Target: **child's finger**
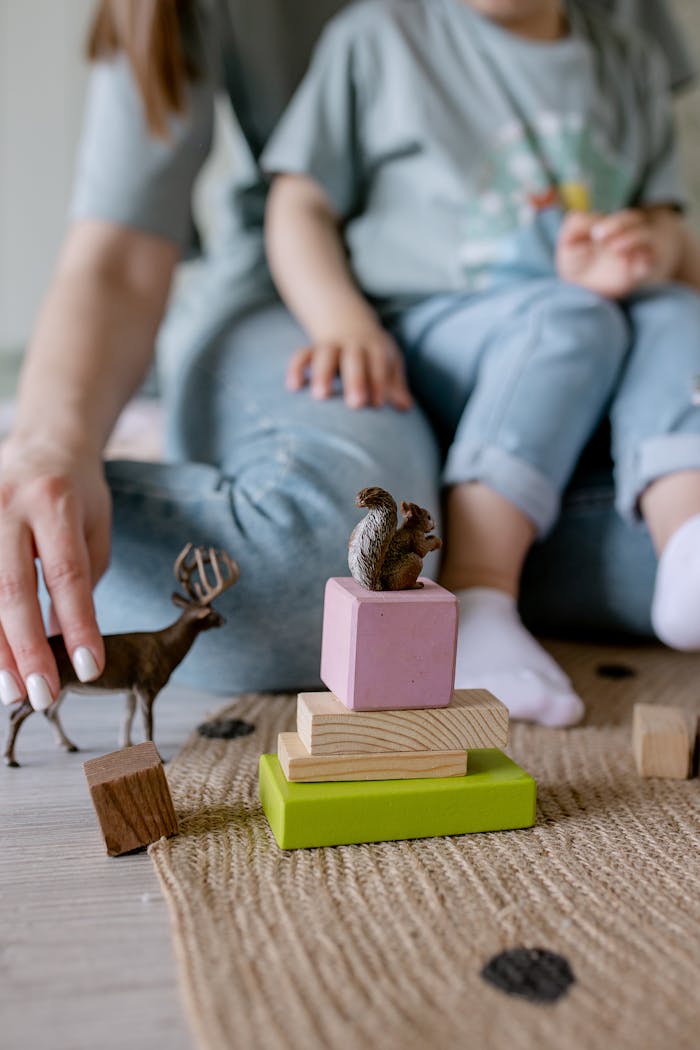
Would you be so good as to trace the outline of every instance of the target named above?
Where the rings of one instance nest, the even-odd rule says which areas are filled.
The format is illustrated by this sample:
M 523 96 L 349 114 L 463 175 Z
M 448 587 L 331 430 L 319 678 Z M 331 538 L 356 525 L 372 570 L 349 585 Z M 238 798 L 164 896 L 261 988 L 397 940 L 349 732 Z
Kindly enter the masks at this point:
M 627 231 L 637 228 L 644 228 L 648 223 L 645 215 L 640 209 L 625 209 L 600 219 L 594 224 L 591 230 L 591 238 L 597 242 L 607 241 Z
M 385 404 L 389 379 L 389 354 L 384 340 L 378 340 L 367 348 L 367 365 L 371 402 L 376 407 L 380 407 Z
M 366 406 L 369 401 L 369 385 L 367 352 L 365 348 L 359 345 L 349 345 L 344 348 L 340 360 L 340 371 L 345 401 L 350 408 L 358 408 Z
M 649 279 L 653 273 L 654 263 L 653 257 L 648 254 L 640 254 L 633 255 L 631 262 L 631 270 L 634 279 L 638 281 Z
M 562 225 L 560 235 L 560 243 L 567 246 L 590 239 L 592 229 L 601 218 L 600 214 L 578 211 L 572 211 L 567 214 Z
M 339 369 L 340 348 L 337 344 L 329 343 L 323 343 L 315 345 L 310 365 L 310 382 L 312 398 L 323 399 L 331 395 L 334 381 Z
M 406 410 L 412 406 L 413 401 L 406 378 L 405 372 L 404 357 L 398 345 L 392 337 L 387 334 L 383 342 L 387 367 L 385 384 L 386 388 L 386 400 L 394 407 L 401 410 Z
M 391 363 L 387 395 L 389 403 L 394 407 L 400 410 L 407 410 L 413 406 L 413 399 L 406 378 L 402 357 L 397 357 Z
M 285 381 L 286 389 L 296 391 L 302 388 L 307 383 L 307 371 L 313 357 L 313 347 L 305 347 L 296 351 L 291 357 L 286 370 Z
M 629 254 L 641 252 L 652 254 L 654 247 L 654 240 L 650 230 L 644 226 L 644 228 L 631 230 L 630 232 L 620 234 L 614 238 L 610 240 L 607 247 L 618 255 L 623 254 Z

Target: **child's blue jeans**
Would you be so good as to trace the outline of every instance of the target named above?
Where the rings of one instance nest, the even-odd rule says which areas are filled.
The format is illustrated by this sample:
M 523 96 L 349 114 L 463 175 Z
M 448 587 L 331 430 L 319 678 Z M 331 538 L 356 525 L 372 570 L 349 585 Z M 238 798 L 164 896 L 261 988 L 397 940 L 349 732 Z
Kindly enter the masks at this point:
M 675 471 L 700 468 L 700 408 L 692 403 L 695 378 L 700 374 L 700 295 L 685 286 L 670 284 L 649 289 L 620 305 L 572 284 L 554 278 L 531 280 L 477 295 L 435 297 L 404 313 L 394 328 L 404 349 L 411 383 L 448 449 L 442 477 L 445 485 L 481 480 L 513 502 L 534 522 L 541 537 L 547 534 L 559 515 L 561 496 L 585 445 L 606 413 L 610 418 L 617 510 L 631 522 L 638 517 L 638 498 L 652 480 Z
M 155 628 L 173 619 L 171 562 L 187 540 L 224 548 L 240 562 L 242 579 L 216 603 L 229 622 L 201 637 L 179 671 L 179 679 L 220 691 L 291 690 L 318 684 L 323 588 L 328 575 L 347 575 L 347 539 L 361 513 L 353 506 L 356 491 L 373 483 L 388 488 L 397 498 L 418 502 L 439 515 L 442 460 L 436 431 L 444 437 L 452 424 L 460 428 L 470 385 L 457 336 L 455 301 L 439 323 L 434 302 L 403 318 L 413 337 L 407 352 L 410 375 L 425 399 L 426 410 L 348 409 L 340 397 L 315 402 L 306 390 L 292 394 L 284 389 L 284 371 L 291 352 L 306 341 L 302 332 L 280 305 L 259 309 L 191 351 L 170 391 L 170 454 L 177 462 L 154 464 L 116 462 L 106 467 L 114 498 L 113 564 L 95 596 L 103 631 Z M 540 630 L 587 631 L 592 629 L 648 635 L 655 561 L 648 533 L 613 511 L 611 478 L 603 467 L 576 484 L 565 496 L 560 520 L 545 541 L 536 545 L 526 568 L 522 601 L 527 620 Z M 623 334 L 629 335 L 633 312 L 623 319 L 615 306 L 595 308 L 585 294 L 566 289 L 555 307 L 555 286 L 533 293 L 541 333 L 559 327 L 568 346 L 566 315 L 586 333 L 604 332 L 607 347 L 590 346 L 595 365 L 570 361 L 549 342 L 553 371 L 563 376 L 571 369 L 576 414 L 590 376 L 595 390 L 584 422 L 576 421 L 579 449 L 596 423 L 624 364 Z M 689 374 L 674 378 L 682 367 L 668 359 L 685 352 L 678 318 L 690 304 L 689 293 L 673 290 L 662 300 L 651 295 L 639 301 L 638 316 L 648 311 L 661 331 L 659 378 L 649 378 L 651 407 L 664 375 L 677 394 L 663 398 L 661 435 L 676 434 L 681 445 L 698 441 L 697 415 L 687 411 Z M 537 506 L 543 532 L 555 514 L 559 491 L 579 452 L 545 448 L 545 461 L 527 460 L 531 476 L 548 480 L 539 485 Z M 552 445 L 570 444 L 567 413 L 541 399 L 531 404 L 546 421 Z M 491 380 L 504 408 L 515 378 L 502 349 Z M 518 436 L 505 428 L 506 462 L 518 458 Z M 446 478 L 458 481 L 459 457 L 448 457 Z M 447 344 L 435 341 L 442 324 L 450 334 L 453 362 Z M 426 574 L 435 575 L 439 564 L 434 554 L 425 559 Z M 513 332 L 531 330 L 521 305 L 522 324 L 512 324 Z M 625 467 L 628 477 L 642 478 L 642 472 Z M 528 338 L 533 361 L 539 342 Z M 419 331 L 420 312 L 431 324 Z M 628 425 L 642 424 L 641 410 Z M 626 434 L 619 449 L 632 447 Z

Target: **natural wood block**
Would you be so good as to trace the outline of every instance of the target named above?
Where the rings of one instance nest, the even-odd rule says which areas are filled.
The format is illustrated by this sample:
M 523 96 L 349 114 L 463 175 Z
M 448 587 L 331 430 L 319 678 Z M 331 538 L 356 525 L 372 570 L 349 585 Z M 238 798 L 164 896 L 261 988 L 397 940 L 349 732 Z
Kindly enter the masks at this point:
M 94 806 L 109 855 L 115 856 L 144 847 L 161 838 L 178 833 L 178 824 L 164 770 L 155 745 L 149 741 L 85 762 L 83 766 Z
M 437 751 L 422 751 L 345 755 L 314 756 L 307 751 L 297 733 L 280 733 L 278 739 L 278 758 L 286 778 L 293 782 L 335 782 L 463 776 L 467 773 L 467 750 Z
M 336 577 L 328 580 L 325 589 L 320 678 L 346 707 L 357 710 L 417 709 L 448 706 L 454 686 L 458 609 L 457 597 L 433 581 L 421 578 L 422 588 L 393 591 L 370 591 L 350 577 Z
M 695 730 L 689 714 L 684 709 L 650 704 L 636 703 L 633 712 L 633 750 L 638 773 L 643 777 L 662 777 L 676 779 L 685 779 L 690 775 L 695 744 Z
M 503 703 L 486 690 L 455 690 L 449 707 L 412 710 L 382 711 L 350 711 L 330 692 L 299 693 L 297 705 L 297 731 L 304 746 L 311 755 L 339 755 L 421 751 L 447 751 L 502 747 L 507 744 L 509 717 L 508 710 Z
M 498 749 L 475 750 L 469 757 L 469 772 L 466 776 L 422 779 L 371 781 L 348 783 L 290 783 L 285 777 L 276 755 L 261 755 L 259 769 L 259 793 L 262 806 L 278 845 L 284 849 L 418 838 L 530 827 L 535 823 L 536 785 L 534 779 Z

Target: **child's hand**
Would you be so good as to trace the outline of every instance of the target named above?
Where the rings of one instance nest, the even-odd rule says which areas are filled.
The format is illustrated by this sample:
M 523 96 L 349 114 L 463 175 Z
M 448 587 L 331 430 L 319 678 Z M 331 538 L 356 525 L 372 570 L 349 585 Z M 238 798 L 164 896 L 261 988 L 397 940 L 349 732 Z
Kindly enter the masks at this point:
M 317 339 L 313 344 L 294 352 L 288 366 L 286 376 L 287 389 L 297 391 L 309 382 L 313 398 L 324 399 L 330 397 L 336 376 L 340 375 L 346 404 L 353 409 L 369 406 L 379 407 L 387 403 L 400 410 L 410 409 L 413 402 L 406 380 L 402 354 L 395 342 L 379 325 L 364 325 L 356 328 L 347 328 L 341 333 Z
M 605 216 L 593 213 L 571 212 L 565 218 L 559 236 L 556 255 L 557 272 L 563 279 L 590 289 L 608 298 L 617 299 L 625 297 L 644 285 L 672 280 L 679 265 L 682 239 L 680 218 L 669 210 L 660 208 L 647 210 L 627 209 Z

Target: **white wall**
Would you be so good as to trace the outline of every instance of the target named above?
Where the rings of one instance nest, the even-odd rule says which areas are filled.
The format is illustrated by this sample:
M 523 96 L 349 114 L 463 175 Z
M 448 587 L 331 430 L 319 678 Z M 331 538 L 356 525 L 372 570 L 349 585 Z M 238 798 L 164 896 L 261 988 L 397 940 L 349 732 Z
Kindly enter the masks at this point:
M 62 233 L 72 176 L 73 157 L 79 130 L 86 67 L 79 57 L 93 0 L 0 0 L 0 350 L 19 348 L 25 341 L 41 294 L 47 282 Z

